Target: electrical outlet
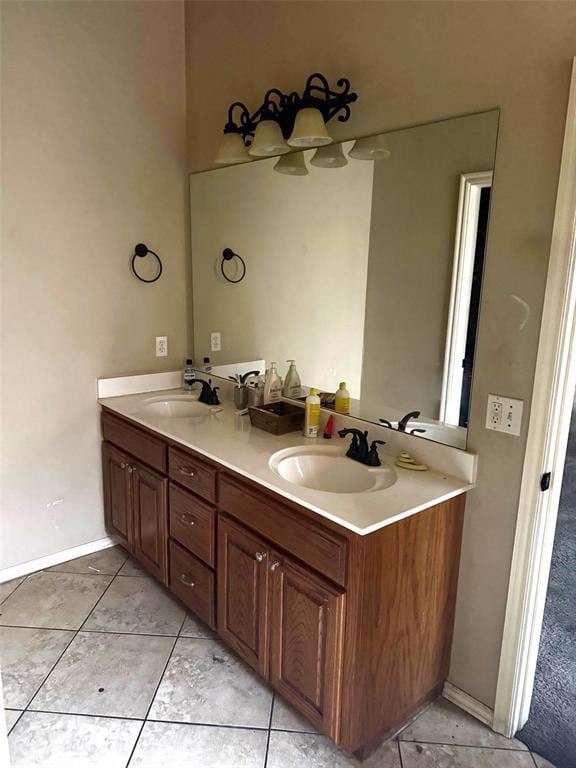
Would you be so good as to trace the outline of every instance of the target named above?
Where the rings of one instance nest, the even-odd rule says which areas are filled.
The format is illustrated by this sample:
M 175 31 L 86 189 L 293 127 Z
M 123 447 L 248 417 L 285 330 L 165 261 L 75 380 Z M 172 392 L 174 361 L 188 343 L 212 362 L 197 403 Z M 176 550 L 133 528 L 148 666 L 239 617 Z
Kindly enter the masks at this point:
M 211 344 L 211 352 L 217 352 L 221 351 L 221 332 L 213 332 L 210 334 Z
M 156 357 L 166 357 L 168 354 L 168 336 L 156 336 Z
M 518 436 L 521 434 L 522 416 L 524 402 L 521 400 L 489 394 L 488 399 L 486 421 L 486 428 L 495 431 L 499 431 Z

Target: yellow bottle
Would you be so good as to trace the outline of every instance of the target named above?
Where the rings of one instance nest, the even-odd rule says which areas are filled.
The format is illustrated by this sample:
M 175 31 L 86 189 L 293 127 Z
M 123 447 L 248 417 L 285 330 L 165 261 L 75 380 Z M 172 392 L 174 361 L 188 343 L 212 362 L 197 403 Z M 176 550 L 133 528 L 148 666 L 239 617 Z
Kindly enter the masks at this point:
M 336 392 L 335 397 L 334 408 L 336 413 L 348 415 L 350 411 L 350 394 L 346 387 L 346 382 L 340 382 L 338 391 Z
M 320 420 L 320 411 L 321 401 L 317 389 L 311 388 L 305 402 L 305 418 L 304 431 L 303 433 L 305 437 L 316 438 L 318 435 Z

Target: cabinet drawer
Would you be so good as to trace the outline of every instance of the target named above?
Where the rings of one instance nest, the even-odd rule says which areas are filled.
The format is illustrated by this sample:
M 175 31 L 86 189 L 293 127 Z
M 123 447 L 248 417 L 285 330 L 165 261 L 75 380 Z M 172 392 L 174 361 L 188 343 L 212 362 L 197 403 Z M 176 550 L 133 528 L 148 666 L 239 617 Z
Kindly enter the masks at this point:
M 214 549 L 215 545 L 215 509 L 193 495 L 182 489 L 174 483 L 170 483 L 170 536 L 209 565 L 213 567 L 215 563 Z
M 347 541 L 334 532 L 286 506 L 230 477 L 222 475 L 219 484 L 219 506 L 228 513 L 244 523 L 272 542 L 320 573 L 337 583 L 344 586 L 346 582 Z
M 216 469 L 194 456 L 177 448 L 169 447 L 169 474 L 171 478 L 210 502 L 216 502 Z
M 170 539 L 170 578 L 169 582 L 171 591 L 178 597 L 201 619 L 211 628 L 215 629 L 214 616 L 214 572 L 174 541 Z
M 166 472 L 166 460 L 167 446 L 162 440 L 151 435 L 106 412 L 102 412 L 102 433 L 104 439 L 123 449 L 149 466 L 162 472 Z

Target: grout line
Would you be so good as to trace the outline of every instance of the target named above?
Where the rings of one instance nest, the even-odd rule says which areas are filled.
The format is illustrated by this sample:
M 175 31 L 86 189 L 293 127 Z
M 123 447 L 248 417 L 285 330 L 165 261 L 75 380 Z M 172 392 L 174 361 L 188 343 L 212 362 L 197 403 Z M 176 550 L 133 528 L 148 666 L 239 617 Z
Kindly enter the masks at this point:
M 147 632 L 127 632 L 119 630 L 100 630 L 81 627 L 75 630 L 75 629 L 56 627 L 44 627 L 20 625 L 4 625 L 0 623 L 0 627 L 9 629 L 14 628 L 19 628 L 35 630 L 41 630 L 63 632 L 83 632 L 104 634 L 125 635 L 143 637 L 157 637 L 178 638 L 180 635 L 170 634 L 162 634 Z M 207 638 L 188 638 L 191 639 L 209 639 Z
M 266 726 L 248 726 L 231 724 L 183 721 L 173 720 L 161 720 L 153 718 L 147 718 L 146 722 L 160 724 L 183 725 L 188 725 L 197 727 L 218 728 L 237 730 L 243 730 L 265 732 L 269 732 Z
M 398 754 L 399 758 L 400 768 L 404 768 L 402 754 L 401 750 L 400 741 L 396 740 Z
M 6 707 L 5 710 L 18 711 L 19 713 L 18 717 L 16 719 L 10 728 L 7 728 L 6 732 L 6 736 L 8 736 L 12 731 L 15 727 L 21 718 L 24 713 L 25 710 L 19 710 L 12 708 Z
M 47 709 L 41 709 L 29 708 L 24 712 L 34 714 L 49 714 L 78 717 L 90 717 L 111 720 L 125 720 L 133 722 L 145 722 L 140 718 L 131 716 L 115 715 L 108 715 L 80 712 L 69 712 Z
M 530 749 L 530 754 L 532 758 L 533 763 L 534 763 L 535 768 L 538 768 L 538 764 L 537 764 L 535 756 L 533 751 L 531 750 Z
M 273 688 L 272 694 L 269 720 L 268 725 L 268 729 L 266 745 L 263 767 L 266 768 L 268 760 L 269 748 L 270 742 L 273 717 L 274 708 L 276 697 L 276 692 Z
M 453 742 L 455 741 L 447 742 L 430 741 L 421 738 L 419 739 L 399 739 L 398 742 L 409 744 L 424 744 L 432 746 L 436 745 L 441 746 L 459 747 L 466 748 L 491 750 L 503 752 L 509 752 L 525 754 L 529 754 L 529 749 L 518 749 L 514 747 L 501 747 L 489 745 L 467 744 Z
M 106 593 L 113 581 L 112 578 L 80 626 L 74 633 L 72 637 L 65 647 L 64 649 L 50 669 L 47 675 L 46 675 L 26 706 L 25 711 L 27 711 L 32 702 L 48 679 L 63 656 L 74 641 L 81 630 L 84 624 L 100 602 Z
M 17 584 L 16 585 L 11 591 L 4 599 L 0 601 L 0 605 L 3 605 L 6 600 L 13 595 L 22 584 L 27 580 L 29 575 L 27 575 L 23 577 L 21 582 Z
M 125 767 L 128 768 L 136 749 L 145 724 L 152 708 L 153 704 L 173 654 L 176 644 L 178 641 L 178 635 L 174 639 L 172 646 L 165 665 L 153 693 L 141 727 Z M 180 631 L 182 629 L 187 614 L 185 614 L 180 627 Z

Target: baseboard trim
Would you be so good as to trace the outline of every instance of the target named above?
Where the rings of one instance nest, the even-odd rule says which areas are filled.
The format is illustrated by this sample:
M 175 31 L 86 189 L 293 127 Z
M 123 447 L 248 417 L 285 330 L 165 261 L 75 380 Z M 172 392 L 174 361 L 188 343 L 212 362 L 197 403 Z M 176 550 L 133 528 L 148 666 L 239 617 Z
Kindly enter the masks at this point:
M 446 699 L 474 717 L 492 729 L 493 725 L 494 714 L 493 710 L 470 695 L 449 682 L 445 682 L 442 695 Z
M 4 569 L 0 570 L 0 583 L 1 583 L 45 569 L 64 562 L 97 552 L 116 545 L 116 541 L 110 537 L 106 537 L 98 540 L 49 555 Z

